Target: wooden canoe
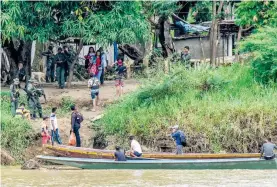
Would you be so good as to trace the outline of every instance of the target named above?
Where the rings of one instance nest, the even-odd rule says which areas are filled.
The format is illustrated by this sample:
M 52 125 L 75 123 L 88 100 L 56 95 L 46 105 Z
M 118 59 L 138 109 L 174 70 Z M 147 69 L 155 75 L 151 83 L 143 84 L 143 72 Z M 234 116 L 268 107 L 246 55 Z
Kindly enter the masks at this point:
M 75 158 L 92 158 L 97 159 L 95 158 L 113 159 L 114 157 L 114 151 L 110 150 L 105 150 L 86 148 L 67 146 L 61 145 L 57 146 L 45 145 L 46 148 L 53 151 L 55 156 L 59 156 Z M 200 153 L 186 153 L 182 155 L 178 155 L 171 153 L 143 153 L 142 157 L 145 158 L 166 159 L 217 159 L 238 158 L 259 158 L 261 154 L 257 153 L 225 153 L 220 154 Z
M 116 161 L 109 159 L 99 159 L 77 158 L 60 157 L 44 156 L 37 156 L 37 158 L 42 160 L 49 161 L 53 163 L 60 164 L 85 169 L 130 169 L 134 170 L 141 169 L 187 169 L 185 170 L 192 169 L 194 170 L 199 169 L 260 169 L 277 169 L 277 159 L 269 160 L 260 159 L 256 158 L 246 158 L 224 159 L 207 159 L 185 160 L 168 160 L 163 159 L 159 160 L 136 160 L 120 161 Z

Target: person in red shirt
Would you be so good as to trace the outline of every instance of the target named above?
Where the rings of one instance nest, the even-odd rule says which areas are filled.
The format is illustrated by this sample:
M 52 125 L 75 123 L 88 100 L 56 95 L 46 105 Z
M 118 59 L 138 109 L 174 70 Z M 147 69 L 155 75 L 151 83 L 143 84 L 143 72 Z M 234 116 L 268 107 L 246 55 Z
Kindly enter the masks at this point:
M 85 56 L 84 56 L 86 60 L 85 63 L 85 68 L 88 69 L 88 72 L 90 68 L 93 63 L 93 61 L 95 57 L 95 51 L 93 47 L 90 47 L 87 55 Z
M 96 66 L 96 70 L 95 74 L 98 80 L 100 80 L 100 78 L 102 73 L 102 69 L 101 54 L 99 50 L 96 52 L 95 62 Z

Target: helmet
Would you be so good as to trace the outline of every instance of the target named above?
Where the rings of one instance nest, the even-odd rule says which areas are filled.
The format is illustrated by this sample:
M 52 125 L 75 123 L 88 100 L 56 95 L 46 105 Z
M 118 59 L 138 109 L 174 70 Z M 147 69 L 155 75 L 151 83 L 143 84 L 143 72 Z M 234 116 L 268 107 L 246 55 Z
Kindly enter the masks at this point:
M 13 79 L 14 83 L 15 84 L 19 84 L 20 83 L 18 78 L 14 78 L 16 79 Z

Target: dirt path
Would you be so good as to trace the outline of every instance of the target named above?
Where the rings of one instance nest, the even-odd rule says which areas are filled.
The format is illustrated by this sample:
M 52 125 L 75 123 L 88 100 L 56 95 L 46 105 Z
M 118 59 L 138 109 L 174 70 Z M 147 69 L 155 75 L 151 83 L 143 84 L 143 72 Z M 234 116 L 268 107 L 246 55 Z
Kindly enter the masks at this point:
M 73 83 L 71 89 L 63 89 L 65 90 L 57 89 L 57 84 L 43 84 L 44 89 L 47 97 L 47 104 L 42 103 L 45 101 L 41 97 L 42 105 L 43 109 L 56 106 L 59 108 L 64 97 L 71 97 L 74 103 L 78 106 L 78 110 L 82 113 L 84 117 L 84 121 L 81 127 L 80 132 L 82 143 L 82 147 L 92 147 L 93 145 L 94 132 L 91 128 L 92 120 L 102 114 L 106 105 L 116 100 L 116 93 L 114 83 L 114 81 L 106 81 L 104 85 L 100 87 L 100 104 L 97 108 L 96 112 L 92 112 L 92 100 L 90 95 L 90 91 L 87 87 L 87 82 L 81 82 Z M 58 125 L 62 141 L 65 146 L 68 142 L 69 136 L 69 132 L 71 127 L 70 123 L 71 119 L 71 112 L 69 108 L 67 113 L 62 116 L 58 116 Z M 48 154 L 41 147 L 41 141 L 39 137 L 31 147 L 27 148 L 26 152 L 24 156 L 27 160 L 34 157 L 39 154 Z M 134 80 L 125 80 L 124 94 L 135 90 L 138 86 L 138 82 Z M 41 133 L 42 119 L 38 119 L 35 121 L 30 121 L 35 133 L 37 134 Z M 9 87 L 2 87 L 2 91 L 9 91 Z M 50 115 L 50 113 L 43 111 L 43 115 Z M 21 90 L 21 95 L 25 95 L 25 91 Z M 23 87 L 25 85 L 20 85 Z
M 92 147 L 93 143 L 93 139 L 94 133 L 90 126 L 91 126 L 91 122 L 95 117 L 99 117 L 99 115 L 103 114 L 104 109 L 105 105 L 109 104 L 117 99 L 115 90 L 114 81 L 106 81 L 104 85 L 100 89 L 100 104 L 97 108 L 96 112 L 92 112 L 92 100 L 90 95 L 90 91 L 87 87 L 87 82 L 80 82 L 73 84 L 73 88 L 61 90 L 56 88 L 56 85 L 50 84 L 45 84 L 44 88 L 47 98 L 48 104 L 42 104 L 42 108 L 51 106 L 51 107 L 60 105 L 62 98 L 67 97 L 71 97 L 76 105 L 81 107 L 77 109 L 82 113 L 84 117 L 84 121 L 80 130 L 80 133 L 82 141 L 82 147 Z M 67 115 L 60 117 L 58 115 L 58 121 L 59 129 L 63 144 L 67 144 L 69 136 L 70 126 L 70 120 L 71 112 L 69 108 Z M 125 83 L 124 92 L 125 94 L 129 92 L 134 91 L 137 87 L 138 83 L 134 80 L 126 80 Z M 42 120 L 38 120 L 34 122 L 33 121 L 32 125 L 36 132 L 40 132 L 41 124 Z M 44 115 L 51 115 L 46 113 L 44 111 Z

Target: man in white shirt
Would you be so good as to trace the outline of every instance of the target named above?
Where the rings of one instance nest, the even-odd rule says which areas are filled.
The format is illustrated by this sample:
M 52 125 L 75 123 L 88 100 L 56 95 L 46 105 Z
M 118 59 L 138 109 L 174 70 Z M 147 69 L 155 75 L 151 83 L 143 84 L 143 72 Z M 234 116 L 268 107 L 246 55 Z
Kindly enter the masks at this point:
M 134 138 L 134 136 L 130 136 L 129 139 L 131 143 L 131 149 L 130 156 L 135 157 L 141 157 L 142 155 L 142 150 L 140 145 Z
M 52 145 L 54 145 L 54 141 L 56 140 L 58 144 L 62 144 L 62 141 L 61 141 L 58 129 L 58 127 L 56 113 L 57 108 L 55 106 L 53 109 L 52 107 L 52 112 L 50 116 L 50 121 L 51 137 Z

